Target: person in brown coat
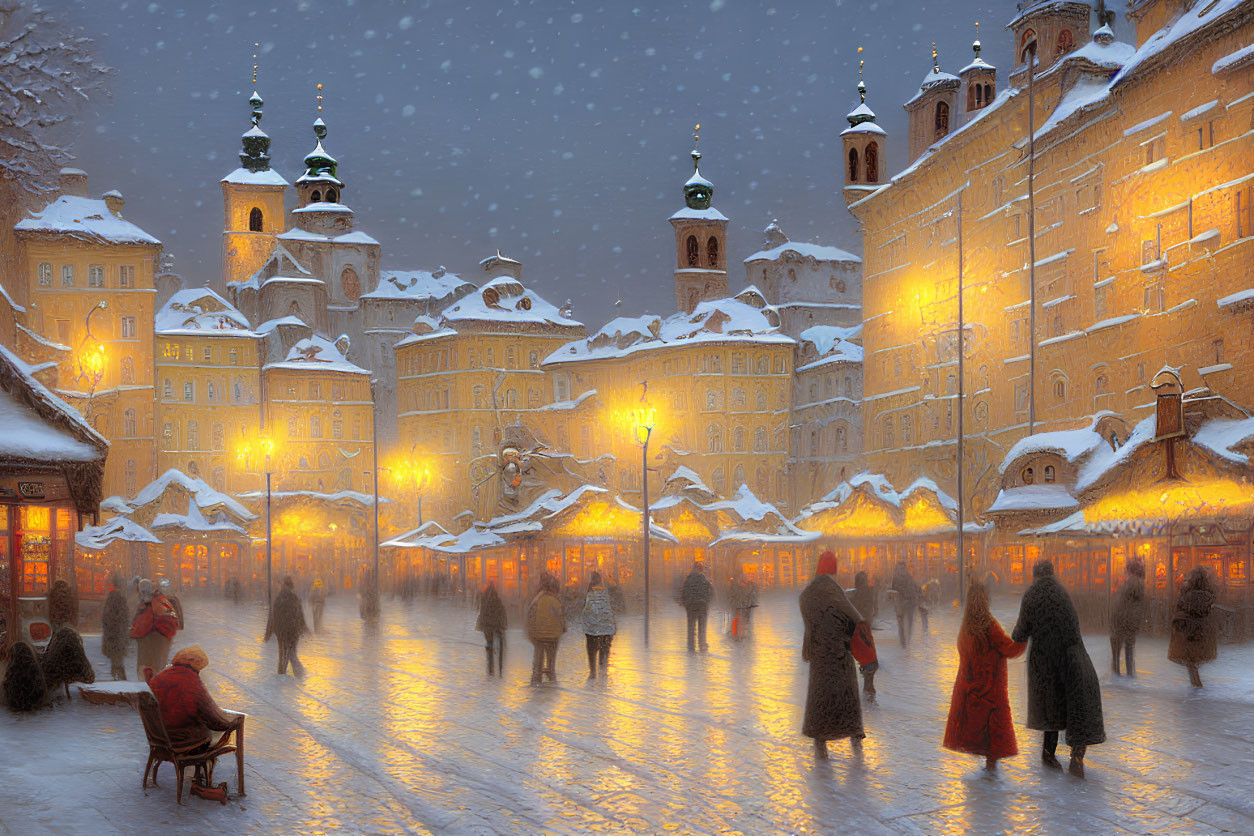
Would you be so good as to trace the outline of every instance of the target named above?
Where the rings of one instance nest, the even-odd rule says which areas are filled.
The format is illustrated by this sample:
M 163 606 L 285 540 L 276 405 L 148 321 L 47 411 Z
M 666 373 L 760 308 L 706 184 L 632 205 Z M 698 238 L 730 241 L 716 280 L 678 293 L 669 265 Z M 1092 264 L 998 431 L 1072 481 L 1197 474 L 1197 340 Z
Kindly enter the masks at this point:
M 1127 563 L 1124 578 L 1115 595 L 1115 603 L 1111 614 L 1110 637 L 1112 653 L 1112 670 L 1115 675 L 1120 675 L 1120 654 L 1122 649 L 1124 655 L 1127 675 L 1135 679 L 1134 648 L 1138 632 L 1145 618 L 1145 567 L 1143 559 L 1131 556 Z
M 273 600 L 263 643 L 269 640 L 272 635 L 277 639 L 279 651 L 278 674 L 285 675 L 290 661 L 294 674 L 299 677 L 304 675 L 304 669 L 297 655 L 297 645 L 302 636 L 310 632 L 304 618 L 302 605 L 294 590 L 294 580 L 289 576 L 285 576 L 282 588 Z
M 550 682 L 556 682 L 555 671 L 555 658 L 560 637 L 566 630 L 564 608 L 558 593 L 560 588 L 555 577 L 547 573 L 542 576 L 539 591 L 529 605 L 527 615 L 527 633 L 534 646 L 532 685 L 540 685 L 543 677 L 547 676 Z
M 864 618 L 850 602 L 834 576 L 837 570 L 836 560 L 832 552 L 824 552 L 817 565 L 814 578 L 800 595 L 799 604 L 804 626 L 802 657 L 810 665 L 802 732 L 813 739 L 816 758 L 828 758 L 827 741 L 850 737 L 854 748 L 859 751 L 864 734 L 855 660 L 850 647 L 856 626 Z
M 489 583 L 480 598 L 480 607 L 475 629 L 483 633 L 485 640 L 485 648 L 487 660 L 487 672 L 490 677 L 496 674 L 503 676 L 503 660 L 505 645 L 505 631 L 507 627 L 507 612 L 493 581 Z
M 1204 567 L 1195 567 L 1186 577 L 1176 602 L 1171 624 L 1171 635 L 1168 652 L 1169 660 L 1186 666 L 1189 673 L 1190 684 L 1196 687 L 1202 687 L 1198 666 L 1203 663 L 1215 659 L 1217 655 L 1217 629 L 1212 617 L 1215 594 L 1209 574 Z

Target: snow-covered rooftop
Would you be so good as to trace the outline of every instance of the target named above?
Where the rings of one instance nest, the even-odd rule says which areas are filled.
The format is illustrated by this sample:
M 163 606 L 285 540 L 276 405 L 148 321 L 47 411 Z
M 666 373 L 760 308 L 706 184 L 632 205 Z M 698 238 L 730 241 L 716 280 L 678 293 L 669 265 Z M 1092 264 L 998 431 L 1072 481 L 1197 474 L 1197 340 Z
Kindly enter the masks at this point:
M 794 344 L 793 339 L 779 332 L 766 311 L 736 299 L 728 298 L 701 302 L 691 314 L 680 312 L 663 319 L 652 315 L 615 318 L 589 337 L 566 344 L 550 355 L 545 362 L 554 363 L 623 357 L 638 352 L 701 343 L 731 343 Z
M 558 335 L 582 334 L 583 324 L 562 314 L 560 310 L 511 276 L 498 276 L 475 291 L 468 294 L 443 312 L 440 318 L 440 325 L 458 330 L 471 329 L 477 324 L 506 324 L 539 326 Z
M 242 167 L 233 171 L 221 180 L 221 182 L 242 185 L 287 187 L 288 183 L 278 172 L 271 169 L 254 172 Z
M 259 335 L 251 330 L 245 316 L 228 302 L 208 287 L 178 290 L 156 314 L 154 329 L 157 334 L 202 334 L 210 336 L 255 337 Z
M 813 344 L 816 355 L 826 360 L 836 357 L 849 362 L 861 362 L 864 356 L 863 347 L 851 341 L 861 338 L 862 324 L 854 326 L 844 327 L 824 325 L 813 326 L 800 332 L 799 337 L 800 342 Z
M 99 551 L 104 549 L 115 541 L 158 544 L 162 542 L 144 527 L 125 517 L 119 516 L 101 525 L 95 526 L 85 526 L 75 537 L 75 542 L 78 547 L 86 550 Z
M 151 524 L 152 529 L 175 528 L 189 531 L 206 532 L 223 532 L 243 535 L 247 533 L 245 529 L 223 518 L 210 520 L 205 517 L 200 508 L 196 497 L 192 496 L 189 500 L 186 514 L 161 513 L 156 515 Z
M 299 341 L 292 346 L 284 360 L 266 364 L 264 370 L 281 369 L 302 371 L 337 372 L 352 374 L 369 375 L 369 371 L 358 366 L 347 359 L 334 342 L 316 333 Z
M 674 213 L 670 218 L 671 220 L 690 219 L 702 220 L 725 221 L 729 220 L 718 209 L 711 207 L 704 209 L 696 209 L 684 207 Z
M 1160 55 L 1182 40 L 1199 34 L 1206 28 L 1247 4 L 1249 0 L 1215 0 L 1215 2 L 1197 3 L 1180 13 L 1160 30 L 1152 35 L 1139 47 L 1114 78 L 1111 87 L 1121 85 L 1142 69 L 1155 62 Z
M 139 508 L 158 500 L 171 485 L 177 485 L 191 494 L 195 505 L 202 509 L 220 508 L 245 521 L 255 519 L 255 515 L 232 497 L 213 488 L 202 479 L 190 476 L 177 469 L 171 468 L 144 487 L 130 503 L 134 508 Z
M 1089 455 L 1100 447 L 1110 449 L 1108 443 L 1096 430 L 1098 420 L 1108 412 L 1093 418 L 1088 427 L 1070 430 L 1063 430 L 1037 433 L 1023 437 L 1016 442 L 1005 455 L 998 471 L 1004 474 L 1013 463 L 1028 455 L 1050 453 L 1058 455 L 1070 463 L 1074 463 Z
M 446 272 L 441 268 L 435 271 L 415 270 L 410 271 L 394 270 L 381 271 L 379 286 L 371 292 L 362 294 L 362 298 L 375 299 L 395 299 L 442 302 L 453 298 L 461 291 L 475 288 L 473 284 L 462 279 L 457 274 Z
M 92 243 L 150 245 L 159 246 L 161 242 L 134 224 L 115 215 L 103 200 L 63 194 L 42 210 L 17 223 L 15 227 L 19 232 L 69 235 L 77 239 Z
M 809 243 L 788 241 L 778 246 L 756 252 L 744 259 L 745 263 L 764 260 L 769 261 L 774 261 L 786 253 L 790 253 L 803 258 L 811 258 L 817 261 L 840 262 L 852 262 L 861 263 L 861 258 L 849 252 L 836 247 Z
M 1066 486 L 1059 484 L 1034 484 L 1002 489 L 988 509 L 988 513 L 999 513 L 1023 511 L 1054 511 L 1078 508 L 1079 504 Z

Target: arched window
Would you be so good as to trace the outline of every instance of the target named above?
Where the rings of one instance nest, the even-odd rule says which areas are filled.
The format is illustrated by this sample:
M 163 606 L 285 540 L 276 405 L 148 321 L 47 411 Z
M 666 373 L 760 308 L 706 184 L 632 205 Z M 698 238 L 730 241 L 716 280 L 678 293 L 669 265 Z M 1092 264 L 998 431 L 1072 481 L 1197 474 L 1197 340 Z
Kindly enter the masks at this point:
M 126 437 L 133 437 L 137 435 L 137 418 L 135 409 L 127 409 L 124 413 L 123 435 Z
M 225 449 L 225 437 L 223 424 L 215 422 L 212 426 L 212 442 L 213 450 L 217 451 L 221 451 Z
M 194 401 L 194 384 L 190 381 L 184 382 L 184 393 L 183 397 L 184 401 Z
M 128 497 L 136 495 L 136 473 L 137 469 L 135 460 L 131 459 L 126 461 L 125 470 L 125 490 Z
M 690 235 L 687 239 L 685 244 L 686 250 L 687 265 L 690 267 L 699 267 L 699 247 L 696 237 Z
M 361 294 L 361 286 L 359 278 L 353 267 L 347 265 L 342 272 L 341 277 L 341 286 L 344 293 L 347 298 L 352 301 L 357 301 Z
M 1074 49 L 1074 37 L 1071 31 L 1067 29 L 1063 29 L 1058 36 L 1056 46 L 1056 55 L 1062 55 Z
M 874 183 L 878 181 L 878 146 L 876 142 L 871 142 L 867 146 L 864 152 L 864 158 L 865 178 L 867 183 Z
M 134 365 L 131 357 L 123 357 L 121 363 L 121 384 L 134 384 Z
M 1105 371 L 1101 371 L 1096 376 L 1094 384 L 1094 391 L 1096 395 L 1101 395 L 1109 393 L 1110 388 L 1108 375 Z
M 725 479 L 723 469 L 720 466 L 713 471 L 711 482 L 712 489 L 715 494 L 721 496 L 725 493 Z
M 187 426 L 187 449 L 193 451 L 199 450 L 198 422 L 195 420 L 189 420 Z
M 261 209 L 257 207 L 253 207 L 250 211 L 249 216 L 249 231 L 254 232 L 261 232 L 263 228 L 263 214 Z
M 754 433 L 754 450 L 757 452 L 765 452 L 767 448 L 767 435 L 765 427 L 760 426 L 755 428 Z
M 912 442 L 912 418 L 908 415 L 904 415 L 901 420 L 901 432 L 902 444 L 909 446 Z
M 318 190 L 311 191 L 310 200 L 311 203 L 321 202 L 322 198 L 322 193 Z
M 812 429 L 810 433 L 809 450 L 809 455 L 812 457 L 817 457 L 820 455 L 821 447 L 820 432 L 816 429 Z
M 511 409 L 516 409 L 518 405 L 518 395 L 517 390 L 512 388 L 506 390 L 505 397 L 505 407 Z
M 935 139 L 940 139 L 947 135 L 949 131 L 949 106 L 947 102 L 941 101 L 937 103 L 935 111 Z
M 313 415 L 310 419 L 310 436 L 316 439 L 322 437 L 322 430 L 321 417 L 317 415 Z
M 1026 64 L 1032 59 L 1036 52 L 1036 32 L 1032 29 L 1026 29 L 1021 37 L 1020 52 L 1022 62 Z
M 717 268 L 719 265 L 719 243 L 716 237 L 711 236 L 707 242 L 707 263 L 709 268 Z
M 759 496 L 766 496 L 769 492 L 769 484 L 767 470 L 763 467 L 758 467 L 755 483 L 755 488 Z
M 209 402 L 214 402 L 216 397 L 216 389 L 214 384 L 212 381 L 207 383 L 207 397 Z
M 709 453 L 719 453 L 723 452 L 723 443 L 720 426 L 715 422 L 707 426 L 707 448 Z
M 338 202 L 338 194 L 336 190 L 332 188 L 328 188 L 325 194 L 325 198 L 326 202 L 333 203 Z
M 733 471 L 733 485 L 738 489 L 740 485 L 744 484 L 745 480 L 745 472 L 742 464 L 737 464 Z
M 854 183 L 858 182 L 859 176 L 859 160 L 857 148 L 850 148 L 848 159 L 848 176 L 849 182 Z
M 845 426 L 843 424 L 836 427 L 836 444 L 838 452 L 843 453 L 848 451 L 847 431 Z
M 745 450 L 746 434 L 743 427 L 736 427 L 733 432 L 733 450 L 739 452 Z
M 968 109 L 980 109 L 983 105 L 983 89 L 982 85 L 977 84 L 969 87 L 968 104 Z
M 332 463 L 331 458 L 328 452 L 324 451 L 318 455 L 318 464 L 320 469 L 326 470 L 332 468 Z
M 233 389 L 234 401 L 238 403 L 243 400 L 243 390 L 241 381 L 236 380 L 234 384 Z
M 1055 398 L 1060 403 L 1066 400 L 1066 381 L 1062 377 L 1055 380 L 1053 389 Z
M 230 361 L 232 365 L 238 365 L 238 353 L 237 349 L 230 349 L 229 355 Z
M 1046 465 L 1044 468 L 1044 482 L 1049 483 L 1053 483 L 1055 480 L 1055 469 L 1053 465 Z
M 990 104 L 993 97 L 993 88 L 991 84 L 984 84 L 984 94 L 985 104 Z

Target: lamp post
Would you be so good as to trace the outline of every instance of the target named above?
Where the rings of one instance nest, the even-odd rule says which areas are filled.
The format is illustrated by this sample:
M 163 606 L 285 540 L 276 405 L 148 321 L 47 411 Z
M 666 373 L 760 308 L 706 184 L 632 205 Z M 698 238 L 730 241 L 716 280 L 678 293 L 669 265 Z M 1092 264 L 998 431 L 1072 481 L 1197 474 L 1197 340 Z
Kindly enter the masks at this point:
M 645 391 L 641 399 L 642 406 L 632 413 L 633 424 L 636 435 L 642 446 L 642 535 L 643 545 L 645 606 L 644 613 L 644 646 L 648 647 L 649 640 L 651 599 L 650 576 L 650 517 L 648 483 L 648 447 L 655 420 L 655 411 L 647 405 L 647 383 L 644 383 Z
M 272 604 L 272 528 L 271 520 L 272 480 L 271 462 L 274 449 L 274 440 L 260 435 L 254 443 L 245 443 L 239 450 L 238 457 L 242 465 L 246 468 L 250 466 L 255 443 L 256 452 L 263 456 L 265 461 L 264 471 L 266 490 L 266 588 L 267 614 L 269 618 Z
M 94 338 L 91 332 L 91 317 L 98 310 L 107 310 L 107 302 L 101 299 L 85 314 L 85 334 L 80 346 L 78 360 L 79 378 L 87 378 L 90 382 L 88 403 L 85 417 L 90 424 L 95 390 L 104 376 L 105 350 L 104 345 Z

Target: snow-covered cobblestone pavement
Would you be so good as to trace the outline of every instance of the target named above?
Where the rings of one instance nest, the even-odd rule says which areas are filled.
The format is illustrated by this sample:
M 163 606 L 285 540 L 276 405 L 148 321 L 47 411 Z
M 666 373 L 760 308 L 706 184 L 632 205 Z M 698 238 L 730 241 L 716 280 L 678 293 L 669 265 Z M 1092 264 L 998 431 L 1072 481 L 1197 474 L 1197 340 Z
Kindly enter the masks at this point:
M 815 763 L 809 741 L 799 734 L 806 670 L 799 656 L 800 623 L 794 596 L 763 600 L 750 639 L 736 644 L 721 634 L 722 612 L 712 613 L 709 654 L 686 653 L 682 610 L 660 603 L 648 652 L 642 647 L 640 617 L 623 618 L 614 644 L 608 683 L 587 683 L 583 638 L 574 624 L 559 649 L 559 687 L 528 687 L 531 647 L 517 628 L 509 631 L 506 676 L 489 680 L 472 609 L 421 599 L 410 606 L 387 600 L 379 636 L 366 636 L 351 599 L 329 601 L 324 633 L 301 644 L 308 675 L 301 681 L 275 675 L 276 647 L 261 645 L 264 609 L 215 599 L 187 600 L 188 628 L 174 644 L 202 643 L 212 660 L 203 677 L 222 706 L 247 712 L 247 796 L 223 806 L 193 797 L 176 807 L 172 770 L 163 766 L 160 789 L 139 788 L 146 747 L 135 709 L 63 701 L 30 717 L 0 712 L 0 833 L 213 832 L 642 833 L 958 833 L 971 832 L 1184 833 L 1254 833 L 1254 647 L 1222 646 L 1219 660 L 1202 668 L 1207 688 L 1194 693 L 1180 668 L 1166 661 L 1164 640 L 1142 639 L 1137 648 L 1139 680 L 1111 679 L 1106 637 L 1088 636 L 1089 650 L 1103 679 L 1108 743 L 1090 750 L 1086 782 L 1041 766 L 1037 738 L 1018 726 L 1022 753 L 988 776 L 978 761 L 940 748 L 954 670 L 957 613 L 943 612 L 908 651 L 898 648 L 894 622 L 881 618 L 876 633 L 882 664 L 878 703 L 866 709 L 867 740 L 860 760 L 843 743 L 833 744 L 831 762 Z M 1011 661 L 1011 708 L 1023 719 L 1023 659 Z M 1010 598 L 994 608 L 1009 630 L 1018 602 Z M 109 670 L 94 635 L 86 640 L 99 672 Z M 220 762 L 217 777 L 234 787 L 234 761 Z

